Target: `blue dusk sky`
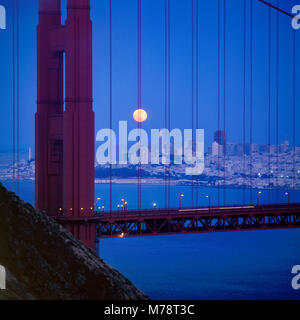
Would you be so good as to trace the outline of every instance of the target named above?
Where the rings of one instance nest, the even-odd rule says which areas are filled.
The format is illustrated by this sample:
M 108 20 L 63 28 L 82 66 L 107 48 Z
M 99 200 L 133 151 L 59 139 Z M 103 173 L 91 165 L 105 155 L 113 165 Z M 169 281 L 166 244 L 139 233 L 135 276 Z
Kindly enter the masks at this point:
M 137 105 L 137 0 L 113 0 L 113 122 L 116 129 L 119 120 L 128 120 L 129 129 L 137 126 L 132 117 Z M 144 129 L 164 128 L 164 0 L 142 0 L 142 105 L 150 117 L 143 125 Z M 171 128 L 192 128 L 192 0 L 170 0 L 171 6 Z M 213 133 L 218 127 L 217 117 L 218 103 L 218 33 L 217 8 L 218 0 L 199 0 L 199 128 L 205 129 L 206 146 L 212 143 Z M 228 141 L 241 142 L 243 138 L 243 28 L 244 23 L 243 8 L 243 0 L 226 0 L 226 129 Z M 20 139 L 21 149 L 34 148 L 34 116 L 36 109 L 36 29 L 38 22 L 38 0 L 19 0 L 20 6 Z M 253 1 L 253 143 L 262 144 L 268 141 L 268 8 L 257 0 Z M 94 107 L 96 118 L 96 131 L 109 127 L 109 0 L 91 0 L 91 13 L 93 24 L 93 41 Z M 279 38 L 279 144 L 286 140 L 292 141 L 293 127 L 293 31 L 290 18 L 280 13 Z M 0 0 L 0 5 L 5 5 L 7 12 L 7 29 L 0 31 L 0 151 L 11 150 L 12 143 L 12 0 Z M 271 142 L 275 145 L 276 137 L 276 80 L 276 12 L 272 9 L 271 89 L 272 93 Z M 250 48 L 249 44 L 250 8 L 250 0 L 247 0 L 247 13 L 246 17 L 247 31 L 247 107 L 247 118 L 246 131 L 249 142 L 249 126 Z M 299 80 L 299 29 L 296 33 L 296 124 L 299 123 L 299 103 L 300 99 Z M 289 12 L 300 1 L 292 0 L 279 0 L 279 6 Z M 221 0 L 221 20 L 222 30 L 221 40 L 223 53 L 223 1 Z M 300 126 L 296 125 L 296 144 L 300 146 Z M 63 21 L 66 15 L 66 0 L 62 0 Z M 221 63 L 221 88 L 223 85 L 223 57 Z M 221 90 L 221 110 L 223 110 L 223 90 Z M 224 116 L 223 111 L 220 116 L 222 130 Z M 275 5 L 278 0 L 270 0 Z

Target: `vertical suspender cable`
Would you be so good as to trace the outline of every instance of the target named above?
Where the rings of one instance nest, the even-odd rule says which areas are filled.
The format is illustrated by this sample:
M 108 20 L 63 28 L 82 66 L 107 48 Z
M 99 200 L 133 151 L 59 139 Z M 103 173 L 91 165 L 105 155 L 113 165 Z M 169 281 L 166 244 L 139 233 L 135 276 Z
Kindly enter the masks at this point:
M 194 144 L 194 135 L 193 137 L 194 131 L 194 0 L 192 0 L 192 43 L 192 85 L 191 84 L 192 93 L 191 91 L 192 97 L 192 101 L 191 105 L 192 111 L 192 151 L 193 154 Z M 191 183 L 192 189 L 192 207 L 194 207 L 194 177 L 192 174 L 192 179 Z
M 199 0 L 196 0 L 196 129 L 199 129 Z M 196 193 L 196 206 L 198 206 L 199 192 L 199 177 L 197 174 L 197 178 Z M 197 145 L 196 147 L 196 153 L 197 151 Z
M 220 129 L 220 107 L 221 103 L 220 96 L 220 48 L 220 37 L 221 29 L 220 31 L 221 26 L 220 17 L 220 0 L 218 0 L 218 115 L 217 117 L 218 133 Z M 220 163 L 219 146 L 218 148 L 217 157 L 218 177 L 218 206 L 220 206 L 220 185 L 219 181 L 220 177 Z
M 293 33 L 293 181 L 292 185 L 293 193 L 293 201 L 295 201 L 295 189 L 296 169 L 296 120 L 296 30 L 294 30 Z
M 246 183 L 245 179 L 246 173 L 246 152 L 245 148 L 246 142 L 246 0 L 244 0 L 243 14 L 244 20 L 243 18 L 244 23 L 243 30 L 243 78 L 243 171 L 244 177 L 243 198 L 243 203 L 245 206 L 246 198 Z
M 170 30 L 171 26 L 170 21 L 171 17 L 170 16 L 170 0 L 168 0 L 168 129 L 170 132 L 171 124 L 171 47 Z M 170 166 L 169 164 L 168 181 L 168 208 L 170 208 Z
M 168 84 L 167 76 L 167 72 L 168 68 L 167 63 L 167 27 L 167 15 L 168 5 L 167 0 L 165 0 L 164 25 L 164 74 L 164 99 L 165 119 L 165 128 L 169 127 L 168 126 L 167 115 L 168 102 L 166 101 L 168 100 L 167 95 L 167 82 Z M 167 178 L 166 173 L 167 175 L 166 165 L 165 167 L 164 173 L 165 193 L 165 208 L 167 208 L 168 199 L 167 194 L 167 189 L 168 191 L 167 184 Z M 161 143 L 161 147 L 163 150 L 163 146 Z
M 141 67 L 142 69 L 141 58 L 141 53 L 142 55 L 141 48 L 141 0 L 138 0 L 138 109 L 141 109 L 142 105 L 142 100 L 141 93 L 142 95 L 141 84 L 141 78 L 142 72 Z M 139 140 L 139 150 L 140 154 L 138 168 L 138 209 L 141 209 L 141 140 Z M 141 122 L 138 122 L 138 129 L 141 130 Z
M 224 0 L 223 17 L 223 56 L 224 60 L 223 65 L 223 113 L 223 127 L 224 133 L 226 136 L 226 70 L 226 19 L 226 0 Z M 224 176 L 223 195 L 223 205 L 227 204 L 226 203 L 226 139 L 225 139 L 223 147 L 223 158 Z
M 17 139 L 17 148 L 16 146 L 17 152 L 17 160 L 16 158 L 17 166 L 17 186 L 16 190 L 18 195 L 20 190 L 19 180 L 19 176 L 20 156 L 20 81 L 19 77 L 20 73 L 20 68 L 19 66 L 20 62 L 20 58 L 19 54 L 20 48 L 19 49 L 20 44 L 19 37 L 19 0 L 16 0 L 16 30 L 17 52 L 17 102 L 17 110 L 16 115 L 17 113 L 16 125 L 17 129 L 16 133 Z
M 276 172 L 277 170 L 276 179 L 276 191 L 277 195 L 275 196 L 278 196 L 278 189 L 279 185 L 278 185 L 279 165 L 279 11 L 277 11 L 276 16 Z M 279 0 L 277 0 L 277 7 L 279 7 Z
M 252 177 L 253 171 L 252 167 L 253 163 L 252 155 L 253 149 L 252 151 L 253 135 L 253 0 L 250 0 L 250 202 L 252 205 L 252 194 L 253 184 Z
M 112 88 L 113 80 L 113 69 L 112 64 L 113 66 L 112 47 L 112 0 L 109 0 L 109 59 L 110 85 L 110 113 L 110 128 L 112 131 L 113 123 L 113 86 Z M 109 154 L 111 154 L 110 169 L 110 212 L 112 212 L 112 153 Z M 112 144 L 112 139 L 110 139 L 110 140 Z M 112 147 L 111 145 L 111 149 L 112 151 Z
M 12 77 L 13 85 L 13 133 L 13 151 L 12 149 L 13 155 L 12 154 L 13 158 L 12 164 L 13 162 L 12 177 L 13 190 L 15 193 L 15 182 L 16 174 L 15 170 L 16 160 L 16 138 L 15 134 L 16 110 L 16 102 L 15 97 L 16 99 L 15 76 L 15 0 L 13 0 L 13 5 L 12 3 L 13 8 L 12 17 L 12 30 L 13 36 L 12 34 L 13 40 L 12 46 L 13 54 L 13 73 Z
M 170 96 L 171 98 L 170 89 L 170 0 L 165 0 L 165 57 L 165 71 L 164 69 L 165 77 L 165 93 L 164 91 L 165 99 L 165 126 L 170 132 L 170 118 L 171 114 L 170 109 Z M 165 208 L 170 208 L 170 165 L 166 166 L 165 167 Z
M 140 2 L 140 42 L 140 82 L 140 108 L 142 108 L 142 7 L 141 0 L 139 0 Z M 141 180 L 142 176 L 141 165 L 141 161 L 140 159 L 139 174 L 140 179 L 139 194 L 140 192 L 139 199 L 139 208 L 141 208 L 142 204 L 141 205 L 142 195 L 142 189 Z M 139 129 L 141 130 L 142 123 L 140 121 L 139 126 L 140 126 Z M 140 156 L 141 154 L 141 149 L 140 151 Z
M 271 34 L 271 7 L 269 7 L 269 18 L 268 16 L 269 23 L 268 34 L 269 32 L 268 39 L 268 173 L 269 177 L 268 181 L 269 187 L 268 185 L 269 191 L 269 196 L 268 194 L 269 200 L 269 205 L 271 201 L 271 39 L 272 41 Z

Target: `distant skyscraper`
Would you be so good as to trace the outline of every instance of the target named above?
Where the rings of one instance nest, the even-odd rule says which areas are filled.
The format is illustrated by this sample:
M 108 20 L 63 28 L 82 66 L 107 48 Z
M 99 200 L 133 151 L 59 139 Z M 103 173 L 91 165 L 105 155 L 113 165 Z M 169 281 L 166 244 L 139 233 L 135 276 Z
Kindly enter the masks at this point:
M 212 146 L 208 146 L 207 152 L 210 156 L 212 153 Z
M 253 153 L 257 153 L 258 151 L 258 145 L 256 144 L 251 144 L 251 152 Z
M 284 141 L 284 143 L 279 146 L 279 152 L 282 153 L 288 153 L 290 150 L 290 145 L 288 141 Z
M 226 145 L 226 135 L 225 131 L 221 130 L 217 130 L 214 134 L 214 141 L 218 143 L 220 145 L 224 145 L 222 146 Z
M 300 155 L 300 147 L 299 146 L 295 146 L 294 150 L 295 154 Z
M 228 142 L 227 141 L 226 148 L 226 153 L 228 156 L 232 156 L 236 155 L 237 151 L 236 153 L 237 144 L 236 143 Z
M 277 151 L 277 146 L 273 145 L 270 145 L 270 152 L 271 154 L 275 154 Z
M 264 144 L 259 147 L 259 152 L 263 154 L 265 153 L 269 153 L 270 151 L 270 145 L 268 144 Z
M 218 144 L 215 140 L 212 145 L 212 156 L 219 156 L 223 155 L 224 152 L 223 145 Z
M 31 147 L 29 147 L 28 156 L 28 162 L 31 162 L 32 160 L 32 152 Z

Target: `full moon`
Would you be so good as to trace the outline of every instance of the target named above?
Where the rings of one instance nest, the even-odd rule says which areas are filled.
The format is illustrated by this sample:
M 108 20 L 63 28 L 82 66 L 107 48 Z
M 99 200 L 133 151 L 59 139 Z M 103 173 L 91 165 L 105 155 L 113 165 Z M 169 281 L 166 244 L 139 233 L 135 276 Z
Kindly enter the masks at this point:
M 133 117 L 136 122 L 144 122 L 147 118 L 148 116 L 146 111 L 142 109 L 138 109 L 133 113 Z

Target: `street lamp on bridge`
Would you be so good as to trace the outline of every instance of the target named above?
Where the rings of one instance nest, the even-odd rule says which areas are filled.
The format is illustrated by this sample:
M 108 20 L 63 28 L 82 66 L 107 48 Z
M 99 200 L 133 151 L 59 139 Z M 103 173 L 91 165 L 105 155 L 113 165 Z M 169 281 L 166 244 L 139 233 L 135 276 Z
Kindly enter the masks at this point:
M 261 190 L 260 192 L 259 190 L 257 193 L 257 207 L 259 207 L 259 198 L 260 194 L 262 194 Z
M 125 211 L 127 206 L 127 202 L 124 197 L 123 199 L 122 197 L 121 201 L 124 203 L 120 206 L 123 208 L 124 212 Z
M 211 199 L 210 195 L 206 195 L 207 200 L 208 198 L 209 204 L 209 210 L 211 207 Z
M 179 207 L 181 210 L 182 197 L 184 197 L 184 194 L 181 193 L 179 197 Z
M 96 199 L 96 207 L 99 211 L 101 207 L 99 206 L 99 202 L 101 199 L 102 198 L 98 197 Z
M 290 206 L 290 194 L 291 193 L 287 192 L 285 194 L 288 198 L 288 206 Z

